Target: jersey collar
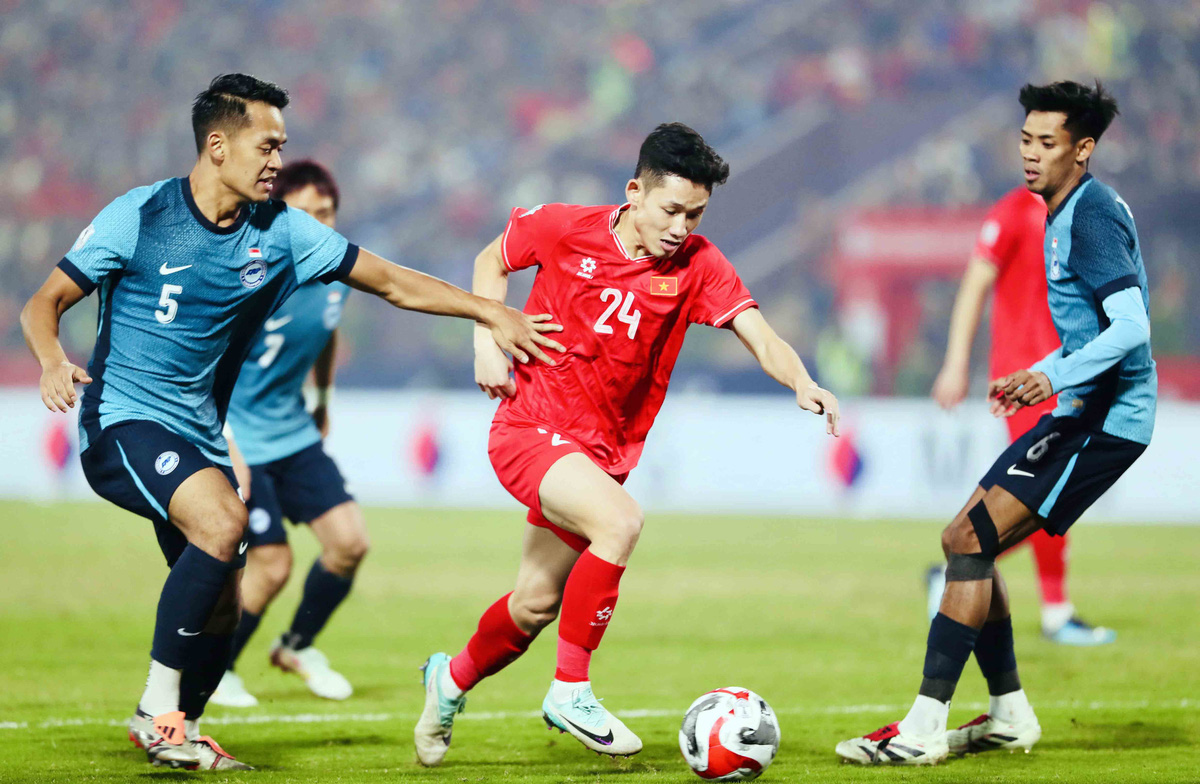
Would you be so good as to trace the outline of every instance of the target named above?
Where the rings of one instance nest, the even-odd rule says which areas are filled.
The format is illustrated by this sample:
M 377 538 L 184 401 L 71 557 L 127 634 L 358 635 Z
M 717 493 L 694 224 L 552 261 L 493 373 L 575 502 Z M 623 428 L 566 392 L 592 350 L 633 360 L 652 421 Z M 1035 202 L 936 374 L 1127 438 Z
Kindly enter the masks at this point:
M 250 210 L 250 204 L 243 204 L 237 218 L 228 226 L 223 227 L 216 224 L 205 217 L 196 204 L 190 188 L 190 177 L 184 177 L 179 180 L 183 198 L 195 220 L 205 229 L 215 234 L 226 235 L 234 233 L 242 227 L 248 217 Z
M 629 208 L 630 204 L 628 202 L 618 207 L 609 215 L 609 229 L 614 243 L 625 260 L 636 261 L 645 261 L 654 259 L 654 255 L 645 255 L 634 258 L 629 255 L 615 229 L 621 213 Z
M 1048 215 L 1047 221 L 1047 225 L 1052 224 L 1056 218 L 1067 204 L 1072 200 L 1076 194 L 1086 183 L 1092 179 L 1090 172 L 1085 174 L 1068 195 L 1058 206 L 1053 213 Z

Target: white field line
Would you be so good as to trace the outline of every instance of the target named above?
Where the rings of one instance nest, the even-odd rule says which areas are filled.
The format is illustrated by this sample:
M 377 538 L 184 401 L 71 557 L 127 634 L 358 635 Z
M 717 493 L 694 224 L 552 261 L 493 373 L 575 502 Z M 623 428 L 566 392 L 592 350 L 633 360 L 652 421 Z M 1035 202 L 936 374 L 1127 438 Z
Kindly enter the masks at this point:
M 263 714 L 219 716 L 202 719 L 205 725 L 290 724 L 309 724 L 342 722 L 375 723 L 394 721 L 415 721 L 418 716 L 412 713 L 376 713 L 354 714 L 328 713 L 277 714 Z M 1169 701 L 1066 701 L 1038 703 L 1037 709 L 1084 711 L 1162 709 L 1200 709 L 1200 699 L 1182 699 Z M 887 713 L 897 714 L 908 709 L 909 705 L 893 704 L 861 704 L 838 706 L 790 707 L 775 711 L 782 715 L 848 715 Z M 79 718 L 50 718 L 39 721 L 0 721 L 0 730 L 20 730 L 86 726 L 124 727 L 128 719 L 83 717 Z M 462 714 L 456 721 L 492 721 L 541 718 L 541 711 L 516 711 L 512 712 L 470 712 Z M 683 715 L 680 709 L 626 709 L 619 714 L 624 718 L 660 718 Z M 987 710 L 987 703 L 975 702 L 955 706 L 970 710 Z

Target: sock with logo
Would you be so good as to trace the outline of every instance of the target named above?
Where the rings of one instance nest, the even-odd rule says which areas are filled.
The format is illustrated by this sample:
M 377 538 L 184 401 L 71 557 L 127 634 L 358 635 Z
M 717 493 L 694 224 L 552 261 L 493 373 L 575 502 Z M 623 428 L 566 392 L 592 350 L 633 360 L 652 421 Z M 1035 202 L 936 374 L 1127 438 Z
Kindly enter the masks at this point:
M 484 678 L 498 672 L 521 656 L 528 648 L 534 638 L 517 627 L 508 608 L 510 593 L 502 597 L 487 609 L 481 618 L 476 631 L 462 651 L 451 660 L 448 670 L 451 678 L 458 690 L 466 692 Z
M 230 658 L 226 669 L 233 670 L 236 662 L 245 646 L 260 624 L 262 615 L 253 613 L 243 609 L 238 625 L 233 636 Z
M 302 598 L 294 617 L 287 637 L 288 645 L 296 651 L 309 647 L 317 635 L 324 627 L 333 613 L 350 592 L 353 582 L 353 577 L 345 577 L 327 570 L 318 558 L 313 564 L 305 581 Z
M 167 667 L 159 662 L 151 659 L 145 690 L 138 704 L 139 710 L 152 717 L 179 710 L 181 674 L 180 670 Z
M 571 682 L 589 681 L 590 653 L 598 647 L 611 619 L 618 597 L 619 582 L 626 568 L 606 561 L 593 554 L 590 548 L 581 553 L 565 584 L 559 627 L 560 642 L 557 661 L 556 680 Z
M 1065 583 L 1067 555 L 1067 536 L 1054 536 L 1040 528 L 1029 537 L 1035 563 L 1043 607 L 1068 602 Z
M 158 604 L 151 656 L 156 661 L 172 669 L 186 670 L 206 646 L 198 641 L 234 569 L 234 564 L 217 559 L 190 543 L 172 567 L 163 587 Z
M 234 637 L 229 634 L 218 635 L 205 633 L 196 638 L 197 654 L 195 661 L 183 671 L 179 690 L 179 709 L 185 712 L 185 719 L 196 720 L 203 714 L 209 698 L 218 685 L 230 660 Z

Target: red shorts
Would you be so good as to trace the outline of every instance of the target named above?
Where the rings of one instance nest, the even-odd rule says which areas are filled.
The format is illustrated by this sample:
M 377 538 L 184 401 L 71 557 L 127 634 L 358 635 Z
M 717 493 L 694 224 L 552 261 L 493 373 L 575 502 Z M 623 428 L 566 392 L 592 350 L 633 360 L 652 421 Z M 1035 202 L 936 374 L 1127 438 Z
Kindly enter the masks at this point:
M 490 432 L 488 453 L 497 476 L 507 491 L 529 509 L 527 519 L 530 524 L 550 530 L 564 542 L 578 552 L 583 552 L 590 543 L 587 539 L 554 525 L 542 515 L 539 491 L 540 485 L 549 468 L 562 457 L 573 452 L 578 452 L 594 460 L 589 452 L 578 444 L 573 437 L 569 438 L 546 427 L 515 425 L 503 422 L 494 422 Z M 628 476 L 628 472 L 621 474 L 609 474 L 622 485 Z

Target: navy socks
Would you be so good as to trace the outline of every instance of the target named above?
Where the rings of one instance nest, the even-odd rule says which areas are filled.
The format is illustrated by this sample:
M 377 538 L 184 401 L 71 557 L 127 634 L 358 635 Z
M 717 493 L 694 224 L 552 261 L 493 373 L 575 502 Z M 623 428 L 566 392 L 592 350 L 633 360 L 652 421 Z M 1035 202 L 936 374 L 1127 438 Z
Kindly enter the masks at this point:
M 343 577 L 326 570 L 318 558 L 312 565 L 305 582 L 302 599 L 298 607 L 290 629 L 284 638 L 285 644 L 296 651 L 309 647 L 318 633 L 322 630 L 335 610 L 350 592 L 353 582 L 353 577 Z
M 980 631 L 974 649 L 975 657 L 987 682 L 990 696 L 998 696 L 1019 690 L 1021 686 L 1017 671 L 1017 663 L 1015 657 L 1011 616 L 999 621 L 986 622 Z
M 259 626 L 262 616 L 243 609 L 238 625 L 233 636 L 230 655 L 227 669 L 233 670 L 236 662 L 246 644 Z
M 179 709 L 184 711 L 186 719 L 192 720 L 200 718 L 212 693 L 217 687 L 230 660 L 230 653 L 233 642 L 233 635 L 221 635 L 203 634 L 194 639 L 198 655 L 193 664 L 183 671 L 180 684 L 180 694 Z
M 203 659 L 207 646 L 200 638 L 234 568 L 233 564 L 216 559 L 189 543 L 174 565 L 164 584 L 158 605 L 151 654 L 153 659 L 170 668 L 184 670 Z
M 952 697 L 965 665 L 976 645 L 979 631 L 956 621 L 939 612 L 931 624 L 929 633 L 920 694 L 948 703 Z

